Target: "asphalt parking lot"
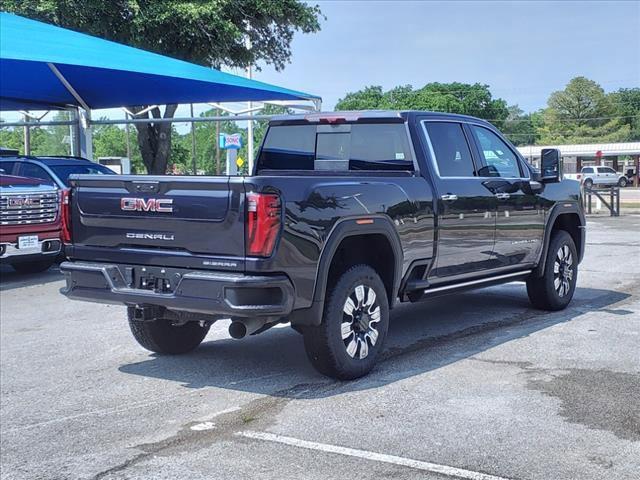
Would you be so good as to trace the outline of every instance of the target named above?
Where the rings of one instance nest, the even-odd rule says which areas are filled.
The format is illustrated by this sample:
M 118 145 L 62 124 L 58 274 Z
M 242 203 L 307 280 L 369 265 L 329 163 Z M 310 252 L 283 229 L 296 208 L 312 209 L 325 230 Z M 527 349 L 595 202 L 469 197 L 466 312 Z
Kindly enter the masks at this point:
M 384 358 L 369 377 L 345 384 L 318 375 L 307 362 L 300 336 L 289 328 L 277 328 L 240 342 L 229 339 L 224 321 L 214 325 L 200 349 L 183 357 L 159 357 L 138 347 L 127 329 L 124 308 L 67 301 L 57 293 L 63 283 L 56 269 L 42 275 L 22 276 L 3 268 L 0 288 L 1 478 L 6 479 L 191 479 L 464 478 L 477 480 L 522 479 L 638 479 L 640 463 L 640 216 L 600 217 L 589 220 L 587 252 L 572 305 L 567 310 L 551 314 L 530 309 L 523 284 L 516 283 L 395 308 Z

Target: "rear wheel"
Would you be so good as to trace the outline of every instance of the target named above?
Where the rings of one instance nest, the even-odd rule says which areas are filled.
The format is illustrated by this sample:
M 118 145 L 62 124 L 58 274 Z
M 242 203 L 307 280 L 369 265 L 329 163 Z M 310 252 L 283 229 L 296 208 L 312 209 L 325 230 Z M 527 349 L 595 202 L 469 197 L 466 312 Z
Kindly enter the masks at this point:
M 43 272 L 49 269 L 55 262 L 55 258 L 46 258 L 48 259 L 34 261 L 17 263 L 12 265 L 13 269 L 17 272 L 26 274 L 33 273 L 38 273 Z
M 591 179 L 586 179 L 583 184 L 585 188 L 590 189 L 593 187 L 593 180 Z
M 375 270 L 367 265 L 356 265 L 343 273 L 328 294 L 325 304 L 322 322 L 319 326 L 305 327 L 303 331 L 306 352 L 311 362 L 319 372 L 330 377 L 343 380 L 355 379 L 369 373 L 373 367 L 382 348 L 388 328 L 389 307 L 385 287 Z
M 180 354 L 187 353 L 198 347 L 205 337 L 209 330 L 209 326 L 203 327 L 197 322 L 190 322 L 180 325 L 173 325 L 170 320 L 163 319 L 149 320 L 142 321 L 134 319 L 132 308 L 128 308 L 128 315 L 129 325 L 132 333 L 137 342 L 145 349 L 161 354 Z
M 577 261 L 578 257 L 576 248 L 572 237 L 565 231 L 560 230 L 553 233 L 547 253 L 543 277 L 533 277 L 527 280 L 527 293 L 533 306 L 540 309 L 554 311 L 564 309 L 570 302 L 573 296 L 577 282 L 578 266 Z

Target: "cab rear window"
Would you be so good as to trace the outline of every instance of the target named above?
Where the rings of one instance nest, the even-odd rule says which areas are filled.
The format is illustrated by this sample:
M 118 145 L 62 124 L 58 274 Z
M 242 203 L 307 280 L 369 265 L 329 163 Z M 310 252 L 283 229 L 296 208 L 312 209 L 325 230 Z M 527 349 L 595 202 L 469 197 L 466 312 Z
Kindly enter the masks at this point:
M 258 160 L 258 170 L 305 170 L 328 171 L 369 170 L 414 170 L 413 159 L 405 125 L 401 123 L 377 123 L 372 124 L 306 125 L 278 125 L 269 128 Z

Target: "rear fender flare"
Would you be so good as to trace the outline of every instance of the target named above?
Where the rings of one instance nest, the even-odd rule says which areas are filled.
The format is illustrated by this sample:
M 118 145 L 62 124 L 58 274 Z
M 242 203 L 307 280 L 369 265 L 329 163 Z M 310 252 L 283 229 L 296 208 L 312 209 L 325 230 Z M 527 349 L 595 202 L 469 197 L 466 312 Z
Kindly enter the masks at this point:
M 347 237 L 374 234 L 381 234 L 388 240 L 393 251 L 395 267 L 392 288 L 392 296 L 390 300 L 391 307 L 397 296 L 402 275 L 403 252 L 399 236 L 390 218 L 384 215 L 366 215 L 368 216 L 343 218 L 334 225 L 325 242 L 319 259 L 314 288 L 313 301 L 311 307 L 307 309 L 295 311 L 291 314 L 290 319 L 293 324 L 306 325 L 319 325 L 322 317 L 328 277 L 330 266 L 336 252 L 341 242 Z M 373 221 L 370 223 L 357 223 L 358 220 Z

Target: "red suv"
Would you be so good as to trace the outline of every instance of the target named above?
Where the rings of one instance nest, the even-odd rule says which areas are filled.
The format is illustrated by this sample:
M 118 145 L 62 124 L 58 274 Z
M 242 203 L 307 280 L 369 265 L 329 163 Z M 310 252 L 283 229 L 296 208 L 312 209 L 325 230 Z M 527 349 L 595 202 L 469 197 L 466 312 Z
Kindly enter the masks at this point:
M 61 204 L 67 194 L 49 182 L 39 179 L 4 175 L 0 175 L 0 263 L 11 264 L 16 271 L 24 273 L 33 273 L 47 270 L 55 261 L 62 249 L 62 234 L 64 221 Z

